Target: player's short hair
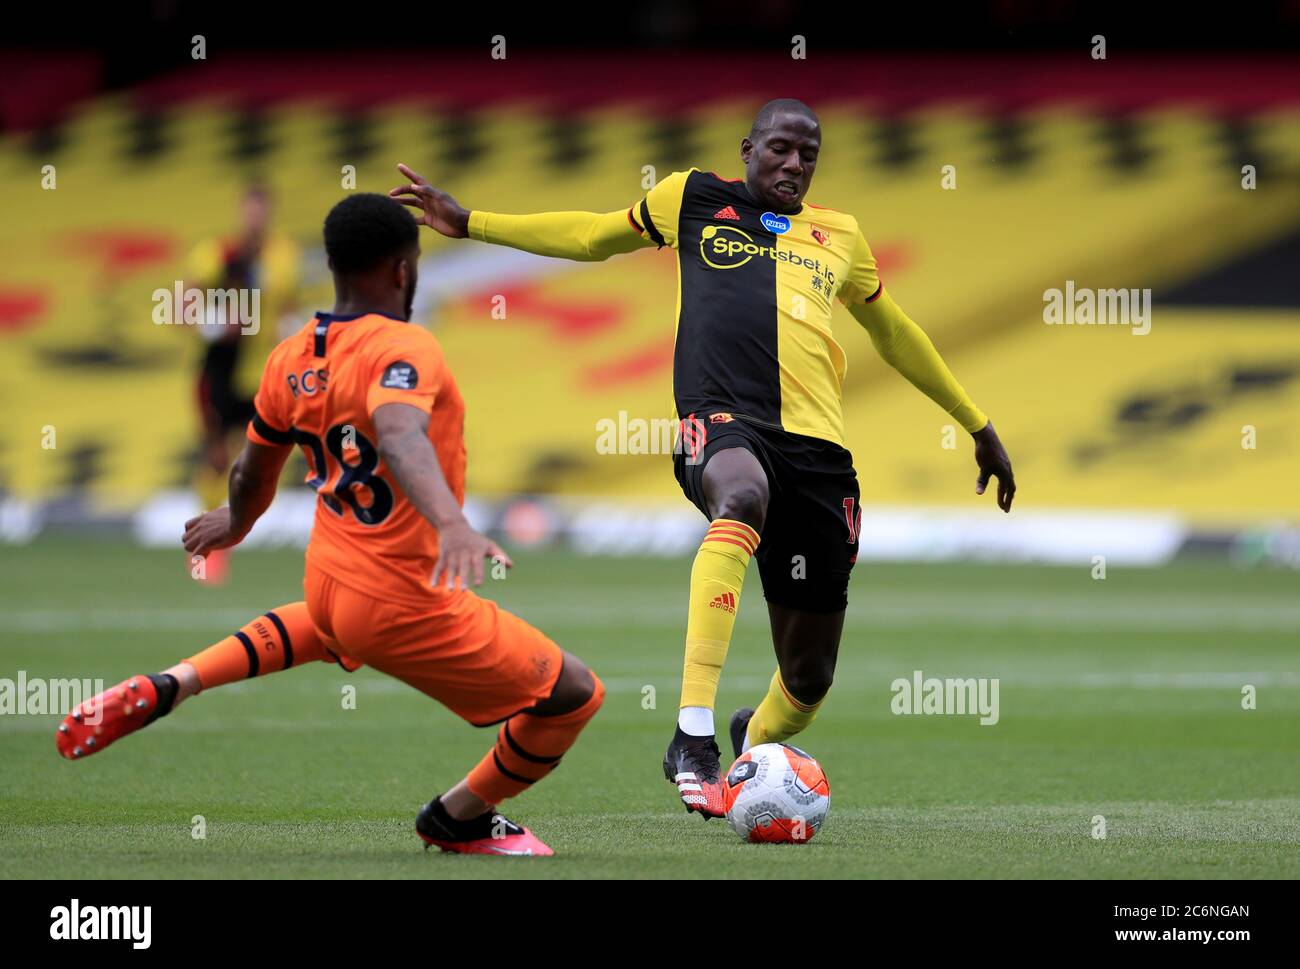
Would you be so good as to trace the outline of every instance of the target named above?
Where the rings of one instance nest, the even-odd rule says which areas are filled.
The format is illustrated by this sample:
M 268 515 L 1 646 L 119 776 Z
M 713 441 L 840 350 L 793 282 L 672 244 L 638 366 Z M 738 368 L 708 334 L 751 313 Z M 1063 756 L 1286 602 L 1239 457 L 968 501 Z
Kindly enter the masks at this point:
M 333 271 L 345 274 L 368 270 L 405 251 L 418 242 L 418 224 L 402 204 L 389 197 L 374 193 L 358 193 L 347 197 L 333 207 L 324 221 L 324 243 Z
M 764 132 L 774 126 L 776 117 L 780 114 L 797 114 L 808 118 L 815 124 L 819 125 L 819 120 L 810 107 L 803 102 L 793 98 L 781 98 L 768 101 L 759 110 L 755 117 L 749 136 L 750 141 L 755 141 Z

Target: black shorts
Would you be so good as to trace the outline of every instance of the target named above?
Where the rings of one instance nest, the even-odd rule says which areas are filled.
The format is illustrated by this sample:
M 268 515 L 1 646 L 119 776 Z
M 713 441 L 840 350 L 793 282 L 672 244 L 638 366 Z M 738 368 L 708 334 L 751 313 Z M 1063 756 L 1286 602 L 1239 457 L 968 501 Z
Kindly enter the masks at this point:
M 770 495 L 767 515 L 756 554 L 765 598 L 772 603 L 810 612 L 838 612 L 846 608 L 849 576 L 857 557 L 860 519 L 860 491 L 850 452 L 833 442 L 787 432 L 738 417 L 725 420 L 728 415 L 696 413 L 698 434 L 704 438 L 693 459 L 688 456 L 692 436 L 686 435 L 688 447 L 674 454 L 674 473 L 684 493 L 707 517 L 711 517 L 703 492 L 702 479 L 707 462 L 720 450 L 741 446 L 755 455 L 767 474 Z
M 238 347 L 230 341 L 211 344 L 205 353 L 201 367 L 198 391 L 200 409 L 206 414 L 210 414 L 222 432 L 242 431 L 255 414 L 254 400 L 241 396 L 235 389 L 235 369 L 238 362 Z

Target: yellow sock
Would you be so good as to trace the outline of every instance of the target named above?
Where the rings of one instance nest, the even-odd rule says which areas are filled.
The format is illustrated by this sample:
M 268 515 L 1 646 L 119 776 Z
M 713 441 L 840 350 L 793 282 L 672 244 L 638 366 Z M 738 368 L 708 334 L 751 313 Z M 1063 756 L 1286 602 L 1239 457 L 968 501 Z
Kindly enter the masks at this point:
M 747 736 L 749 748 L 764 743 L 772 743 L 784 741 L 805 729 L 813 722 L 823 700 L 811 705 L 803 704 L 796 700 L 785 687 L 778 668 L 771 681 L 768 693 L 757 708 L 748 725 Z
M 681 707 L 704 707 L 713 710 L 719 680 L 732 634 L 742 586 L 748 563 L 759 542 L 759 535 L 749 526 L 736 520 L 716 519 L 712 523 L 695 557 L 691 575 Z
M 217 473 L 209 467 L 205 466 L 197 474 L 195 480 L 195 489 L 198 494 L 202 508 L 207 511 L 226 505 L 228 494 L 228 485 L 226 475 Z

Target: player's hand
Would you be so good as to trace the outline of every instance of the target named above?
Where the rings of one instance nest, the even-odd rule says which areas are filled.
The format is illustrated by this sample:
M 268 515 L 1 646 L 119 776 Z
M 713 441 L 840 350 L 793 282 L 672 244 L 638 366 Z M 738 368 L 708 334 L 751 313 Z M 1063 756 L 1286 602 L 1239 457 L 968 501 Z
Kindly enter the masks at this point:
M 183 543 L 186 551 L 192 555 L 206 556 L 209 552 L 230 547 L 239 543 L 244 536 L 231 530 L 230 508 L 226 506 L 200 515 L 186 522 Z
M 512 560 L 496 543 L 472 529 L 464 520 L 439 529 L 439 556 L 433 572 L 431 583 L 436 588 L 442 578 L 448 590 L 469 587 L 471 578 L 475 587 L 482 584 L 484 577 L 484 559 L 500 560 L 508 569 L 513 566 Z
M 1016 492 L 1016 487 L 1009 457 L 990 421 L 984 428 L 972 435 L 975 441 L 975 458 L 980 472 L 977 479 L 976 494 L 980 496 L 984 493 L 990 477 L 996 477 L 998 482 L 997 501 L 999 507 L 1005 512 L 1009 512 Z
M 431 186 L 427 180 L 404 164 L 399 163 L 396 168 L 410 180 L 409 184 L 392 189 L 388 194 L 405 205 L 420 209 L 422 213 L 417 219 L 418 223 L 425 225 L 446 236 L 453 238 L 467 238 L 468 232 L 469 212 L 463 208 L 449 195 Z

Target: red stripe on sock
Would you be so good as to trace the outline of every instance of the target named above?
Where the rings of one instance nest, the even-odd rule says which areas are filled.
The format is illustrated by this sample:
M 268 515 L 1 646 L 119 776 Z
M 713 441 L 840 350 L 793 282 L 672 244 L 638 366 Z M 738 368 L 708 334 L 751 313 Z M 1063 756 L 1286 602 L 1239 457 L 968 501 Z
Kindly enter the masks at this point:
M 758 542 L 746 533 L 731 529 L 725 528 L 711 529 L 706 535 L 706 540 L 716 537 L 724 536 L 737 539 L 745 543 L 752 550 L 756 548 Z
M 731 529 L 741 534 L 748 536 L 755 542 L 759 541 L 759 536 L 757 532 L 742 522 L 734 520 L 720 520 L 713 521 L 710 527 L 710 531 L 717 529 Z
M 724 524 L 714 524 L 708 531 L 707 535 L 724 534 L 741 538 L 754 548 L 759 544 L 761 538 L 752 530 L 742 525 Z
M 748 546 L 739 541 L 734 540 L 730 538 L 720 537 L 710 537 L 706 539 L 704 544 L 715 543 L 724 543 L 732 544 L 745 550 L 749 555 L 753 555 L 754 550 Z

